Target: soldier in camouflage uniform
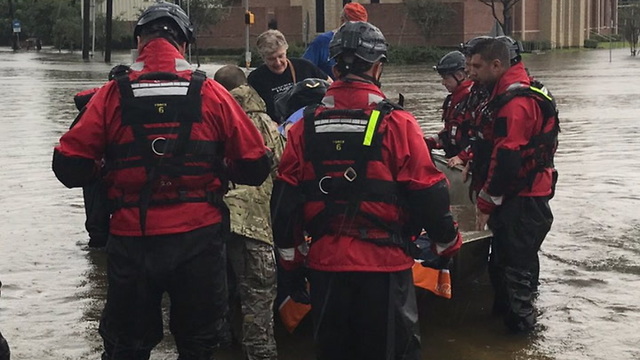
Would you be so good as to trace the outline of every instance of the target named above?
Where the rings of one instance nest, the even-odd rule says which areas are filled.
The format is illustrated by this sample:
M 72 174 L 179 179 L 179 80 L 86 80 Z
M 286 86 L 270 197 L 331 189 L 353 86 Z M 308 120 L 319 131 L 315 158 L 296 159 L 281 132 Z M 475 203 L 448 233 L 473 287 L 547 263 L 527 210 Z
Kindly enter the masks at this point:
M 242 313 L 242 344 L 247 360 L 267 359 L 272 360 L 277 359 L 277 353 L 273 327 L 273 305 L 276 294 L 276 267 L 274 255 L 269 205 L 275 171 L 284 147 L 284 143 L 276 128 L 277 124 L 267 115 L 265 103 L 254 89 L 247 85 L 244 72 L 236 66 L 226 66 L 217 71 L 213 78 L 227 88 L 253 121 L 265 140 L 265 145 L 271 149 L 274 155 L 274 167 L 271 176 L 260 187 L 244 186 L 232 187 L 224 199 L 230 209 L 232 234 L 227 244 L 228 261 L 236 278 Z

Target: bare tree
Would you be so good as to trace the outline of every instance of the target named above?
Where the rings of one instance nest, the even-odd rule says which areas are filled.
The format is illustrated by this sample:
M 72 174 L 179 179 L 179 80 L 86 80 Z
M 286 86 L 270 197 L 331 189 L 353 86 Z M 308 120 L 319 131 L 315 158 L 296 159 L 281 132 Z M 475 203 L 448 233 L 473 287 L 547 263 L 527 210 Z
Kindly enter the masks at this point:
M 221 21 L 229 14 L 230 10 L 229 6 L 230 6 L 237 2 L 233 0 L 189 0 L 190 14 L 191 19 L 198 32 L 208 31 L 210 27 Z M 188 1 L 183 0 L 183 9 Z
M 624 39 L 629 42 L 630 46 L 631 55 L 636 57 L 640 33 L 640 1 L 636 0 L 637 1 L 628 1 L 627 4 L 620 6 L 619 13 L 619 23 L 621 33 Z
M 443 25 L 446 21 L 450 19 L 454 12 L 452 8 L 445 4 L 435 0 L 406 0 L 405 3 L 408 13 L 412 20 L 418 25 L 423 36 L 426 42 L 428 42 L 431 35 Z
M 521 0 L 478 0 L 491 8 L 493 17 L 500 25 L 505 35 L 511 35 L 511 28 L 512 8 Z M 498 16 L 496 7 L 498 3 L 502 5 L 502 21 Z
M 242 0 L 180 0 L 176 1 L 172 0 L 169 2 L 174 2 L 187 12 L 195 28 L 197 34 L 209 30 L 209 28 L 213 26 L 225 18 L 231 12 L 230 6 L 238 6 Z M 138 16 L 143 13 L 147 6 L 138 8 Z

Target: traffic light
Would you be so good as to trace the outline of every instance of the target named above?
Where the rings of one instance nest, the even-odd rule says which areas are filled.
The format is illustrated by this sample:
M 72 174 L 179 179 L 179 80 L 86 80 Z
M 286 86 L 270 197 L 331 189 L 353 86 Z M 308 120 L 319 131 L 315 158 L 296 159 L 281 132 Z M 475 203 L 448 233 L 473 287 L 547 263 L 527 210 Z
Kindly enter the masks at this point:
M 246 11 L 245 14 L 245 24 L 250 25 L 254 24 L 255 20 L 255 18 L 254 14 L 250 11 Z

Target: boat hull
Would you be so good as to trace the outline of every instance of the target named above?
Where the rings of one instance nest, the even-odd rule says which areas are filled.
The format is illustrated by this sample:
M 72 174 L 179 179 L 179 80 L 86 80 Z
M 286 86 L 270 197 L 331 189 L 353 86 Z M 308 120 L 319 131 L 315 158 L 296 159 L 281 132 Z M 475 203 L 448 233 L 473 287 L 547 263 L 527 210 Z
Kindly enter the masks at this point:
M 453 264 L 451 268 L 452 284 L 454 286 L 477 279 L 485 274 L 488 261 L 489 249 L 492 235 L 489 230 L 479 231 L 475 230 L 475 205 L 469 196 L 468 183 L 463 182 L 462 172 L 463 168 L 460 166 L 449 168 L 445 157 L 437 153 L 433 153 L 432 158 L 437 167 L 446 175 L 449 182 L 449 188 L 451 207 L 452 211 L 457 222 L 463 238 L 463 245 L 459 253 L 455 256 Z

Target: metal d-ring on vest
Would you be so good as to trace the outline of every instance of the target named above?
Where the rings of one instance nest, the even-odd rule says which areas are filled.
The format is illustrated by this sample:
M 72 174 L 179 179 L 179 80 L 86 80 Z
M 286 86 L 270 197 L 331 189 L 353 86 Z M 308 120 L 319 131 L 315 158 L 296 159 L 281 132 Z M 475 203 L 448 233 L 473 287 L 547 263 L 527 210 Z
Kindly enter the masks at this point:
M 328 195 L 329 193 L 328 191 L 324 189 L 322 184 L 325 180 L 333 178 L 330 176 L 324 176 L 318 181 L 318 185 L 319 189 L 323 194 Z
M 358 175 L 354 168 L 350 166 L 344 171 L 343 176 L 348 182 L 352 182 L 356 179 Z M 331 180 L 333 177 L 327 175 L 323 177 L 318 181 L 318 185 L 319 189 L 323 194 L 328 195 L 329 193 L 323 186 L 323 182 L 326 180 Z
M 163 156 L 165 154 L 166 148 L 166 138 L 161 136 L 154 139 L 151 143 L 151 148 L 154 153 L 159 156 Z M 160 144 L 162 148 L 162 150 L 158 150 L 155 146 L 159 144 Z

